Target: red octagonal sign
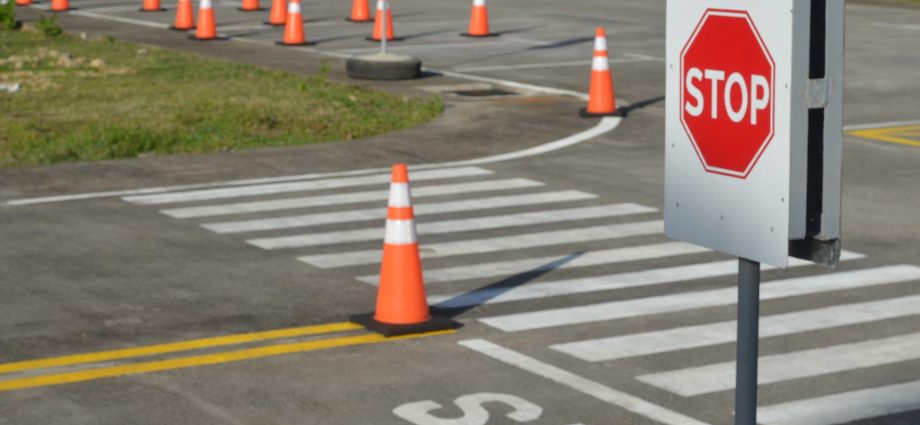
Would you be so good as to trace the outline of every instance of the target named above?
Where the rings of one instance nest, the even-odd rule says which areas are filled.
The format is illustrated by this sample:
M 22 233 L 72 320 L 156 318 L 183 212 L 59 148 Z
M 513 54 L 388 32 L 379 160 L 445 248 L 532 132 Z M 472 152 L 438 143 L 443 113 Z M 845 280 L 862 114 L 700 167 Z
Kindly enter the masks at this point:
M 743 11 L 709 9 L 704 14 L 681 53 L 680 119 L 706 171 L 744 179 L 748 176 L 772 138 L 774 131 L 774 62 L 749 14 Z

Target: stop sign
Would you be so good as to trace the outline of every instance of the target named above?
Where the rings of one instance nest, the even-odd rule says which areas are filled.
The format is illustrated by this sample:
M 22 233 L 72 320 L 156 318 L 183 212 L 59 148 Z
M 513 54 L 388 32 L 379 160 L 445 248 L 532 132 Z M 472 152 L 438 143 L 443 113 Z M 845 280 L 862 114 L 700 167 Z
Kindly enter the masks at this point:
M 748 12 L 717 9 L 707 9 L 680 53 L 680 120 L 705 170 L 709 172 L 746 179 L 773 137 L 774 129 L 774 62 Z

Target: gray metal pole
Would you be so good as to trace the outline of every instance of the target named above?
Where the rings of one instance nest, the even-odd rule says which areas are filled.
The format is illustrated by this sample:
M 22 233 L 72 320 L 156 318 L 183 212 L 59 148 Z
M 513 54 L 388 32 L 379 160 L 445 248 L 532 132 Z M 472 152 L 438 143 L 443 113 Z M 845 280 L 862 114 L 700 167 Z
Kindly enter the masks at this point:
M 383 0 L 384 6 L 382 12 L 381 21 L 382 25 L 381 44 L 381 54 L 386 55 L 387 53 L 387 42 L 388 26 L 387 13 L 389 10 L 389 0 Z
M 759 330 L 759 303 L 760 263 L 739 257 L 738 292 L 737 353 L 736 368 L 735 425 L 756 425 L 757 397 L 757 377 Z

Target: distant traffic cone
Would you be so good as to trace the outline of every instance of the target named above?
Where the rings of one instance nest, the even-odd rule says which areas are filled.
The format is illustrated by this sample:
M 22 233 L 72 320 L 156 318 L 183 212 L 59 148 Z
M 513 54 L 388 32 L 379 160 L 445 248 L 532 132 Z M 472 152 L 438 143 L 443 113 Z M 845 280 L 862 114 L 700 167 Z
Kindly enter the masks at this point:
M 622 111 L 616 108 L 615 93 L 612 75 L 610 70 L 607 47 L 606 33 L 603 27 L 598 27 L 596 30 L 595 43 L 589 97 L 587 108 L 581 109 L 581 117 L 615 116 L 622 115 Z
M 261 8 L 260 0 L 242 0 L 241 7 L 238 8 L 239 11 L 247 12 L 254 11 L 262 11 L 266 9 Z
M 169 28 L 173 30 L 184 31 L 190 30 L 195 28 L 193 9 L 193 6 L 191 0 L 178 0 L 174 25 Z
M 287 14 L 288 6 L 286 0 L 272 0 L 272 6 L 269 17 L 269 21 L 264 23 L 268 25 L 279 26 L 286 25 Z
M 310 44 L 306 42 L 303 24 L 303 20 L 300 0 L 290 0 L 287 11 L 286 24 L 282 42 L 275 44 L 290 46 L 300 46 Z
M 18 6 L 28 6 L 32 4 L 33 4 L 33 0 L 15 0 L 15 4 Z
M 383 29 L 383 23 L 382 19 L 385 15 L 387 27 L 386 32 L 387 41 L 395 41 L 399 40 L 394 37 L 394 28 L 391 10 L 389 0 L 377 0 L 377 6 L 375 16 L 373 34 L 368 40 L 375 41 L 379 41 L 382 39 Z
M 476 37 L 481 37 L 498 36 L 499 34 L 490 33 L 487 7 L 485 0 L 473 0 L 473 6 L 468 31 L 467 33 L 462 33 L 461 36 Z
M 142 9 L 141 7 L 140 12 L 153 12 L 164 11 L 167 9 L 161 8 L 160 0 L 143 0 Z
M 203 41 L 216 39 L 217 37 L 215 16 L 214 13 L 211 0 L 200 0 L 197 26 L 195 35 L 190 37 L 190 38 Z
M 353 0 L 352 10 L 350 18 L 346 19 L 353 22 L 369 22 L 371 21 L 369 9 L 369 0 Z
M 363 325 L 369 329 L 388 336 L 456 328 L 458 324 L 450 319 L 433 316 L 430 313 L 425 291 L 410 191 L 406 164 L 395 164 L 393 169 L 379 286 L 375 313 L 352 317 L 352 321 Z
M 50 10 L 56 12 L 62 12 L 70 10 L 69 0 L 52 0 Z

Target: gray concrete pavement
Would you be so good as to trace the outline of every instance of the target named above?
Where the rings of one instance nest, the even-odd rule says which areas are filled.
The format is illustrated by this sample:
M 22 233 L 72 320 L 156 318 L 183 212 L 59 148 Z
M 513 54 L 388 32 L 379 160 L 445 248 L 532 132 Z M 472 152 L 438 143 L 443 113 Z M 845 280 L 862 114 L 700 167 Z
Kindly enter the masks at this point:
M 658 102 L 633 112 L 612 132 L 550 154 L 475 166 L 486 174 L 417 181 L 416 202 L 429 296 L 438 302 L 473 298 L 482 304 L 446 310 L 466 325 L 454 334 L 317 350 L 326 341 L 367 337 L 356 330 L 269 339 L 121 359 L 92 358 L 46 370 L 18 370 L 0 379 L 0 389 L 51 373 L 55 382 L 124 366 L 124 373 L 141 370 L 151 361 L 171 361 L 163 371 L 0 392 L 0 424 L 62 423 L 477 424 L 580 424 L 731 423 L 732 390 L 685 396 L 636 378 L 728 362 L 734 358 L 734 344 L 720 340 L 659 352 L 644 352 L 638 338 L 628 345 L 637 355 L 613 359 L 610 346 L 594 345 L 595 361 L 562 347 L 617 336 L 655 338 L 653 332 L 677 329 L 690 342 L 716 336 L 711 326 L 735 318 L 731 259 L 717 253 L 668 253 L 661 233 L 616 238 L 593 228 L 660 220 L 660 213 L 609 214 L 567 221 L 551 220 L 556 210 L 629 203 L 661 209 L 663 108 Z M 376 264 L 323 268 L 297 260 L 301 257 L 378 249 L 375 239 L 271 250 L 249 245 L 248 240 L 382 228 L 382 215 L 345 219 L 354 211 L 382 208 L 383 199 L 363 198 L 309 207 L 177 219 L 160 210 L 281 200 L 386 190 L 385 173 L 381 173 L 385 182 L 344 187 L 156 204 L 156 198 L 107 198 L 0 208 L 6 231 L 0 249 L 3 283 L 0 287 L 0 360 L 8 362 L 335 322 L 372 308 L 375 288 L 358 279 L 376 273 Z M 764 272 L 764 326 L 775 330 L 762 341 L 763 376 L 780 373 L 766 366 L 774 356 L 787 355 L 785 377 L 761 386 L 761 417 L 765 423 L 825 423 L 805 413 L 824 402 L 836 407 L 826 422 L 889 425 L 920 421 L 918 351 L 899 347 L 859 368 L 828 357 L 825 374 L 801 367 L 811 354 L 902 335 L 905 343 L 920 341 L 912 298 L 920 294 L 917 168 L 918 148 L 848 135 L 845 148 L 844 248 L 857 254 L 833 271 L 807 265 Z M 505 99 L 461 100 L 450 96 L 444 117 L 418 129 L 345 144 L 0 171 L 0 200 L 49 195 L 385 167 L 398 159 L 418 163 L 464 159 L 531 147 L 583 131 L 597 123 L 574 117 L 579 101 L 537 93 Z M 400 44 L 434 68 L 583 92 L 587 91 L 587 68 L 566 63 L 588 59 L 592 27 L 605 24 L 610 33 L 618 95 L 633 102 L 663 95 L 663 2 L 581 0 L 571 3 L 511 1 L 490 5 L 495 30 L 511 32 L 493 40 L 459 40 L 468 5 L 438 1 L 394 5 L 398 33 L 417 36 Z M 913 41 L 918 10 L 854 5 L 848 7 L 847 124 L 915 120 L 919 88 L 913 71 L 920 58 Z M 216 56 L 310 73 L 320 61 L 319 54 L 233 41 L 198 45 L 155 29 L 83 16 L 65 16 L 64 25 Z M 304 4 L 309 16 L 324 18 L 306 29 L 321 50 L 336 53 L 368 48 L 355 26 L 339 21 L 348 8 L 320 0 Z M 299 226 L 223 233 L 246 222 L 307 215 Z M 465 84 L 469 79 L 433 77 L 383 88 L 413 95 L 423 86 Z M 480 223 L 544 212 L 534 223 L 464 231 L 471 218 Z M 226 25 L 248 25 L 258 20 L 237 12 L 227 2 L 216 12 Z M 495 182 L 494 191 L 440 194 L 446 185 Z M 107 16 L 168 22 L 170 16 L 98 10 Z M 217 357 L 249 349 L 249 360 L 206 365 Z M 502 189 L 499 180 L 527 179 L 543 186 Z M 244 35 L 256 43 L 273 41 L 276 30 Z M 562 201 L 562 191 L 579 191 L 596 197 Z M 549 272 L 532 272 L 538 261 L 561 263 Z M 472 199 L 483 204 L 465 209 L 443 204 Z M 282 356 L 276 347 L 293 343 L 300 348 Z M 332 175 L 315 180 L 341 183 L 351 177 Z M 115 3 L 85 1 L 82 11 Z M 780 314 L 791 314 L 786 324 L 768 325 Z M 522 245 L 501 249 L 493 238 Z M 433 418 L 461 418 L 467 422 L 436 422 Z M 668 338 L 653 346 L 673 344 L 680 338 Z M 893 393 L 909 399 L 892 405 Z M 504 415 L 523 410 L 517 421 Z

